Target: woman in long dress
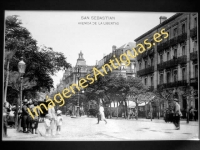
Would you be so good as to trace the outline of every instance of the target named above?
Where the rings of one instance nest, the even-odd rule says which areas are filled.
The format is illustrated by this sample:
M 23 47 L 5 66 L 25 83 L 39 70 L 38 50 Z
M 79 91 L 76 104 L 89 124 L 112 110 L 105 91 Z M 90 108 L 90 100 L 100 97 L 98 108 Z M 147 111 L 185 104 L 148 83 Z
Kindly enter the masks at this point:
M 55 136 L 53 135 L 55 135 L 54 130 L 56 127 L 56 115 L 55 110 L 51 103 L 50 102 L 51 108 L 48 108 L 48 113 L 50 117 L 51 123 L 50 122 L 50 127 L 51 135 Z
M 100 116 L 102 121 L 105 121 L 106 125 L 107 123 L 107 122 L 105 118 L 104 109 L 102 105 L 103 104 L 100 104 L 99 109 Z M 98 117 L 98 123 L 96 124 L 99 124 L 99 120 L 100 120 Z

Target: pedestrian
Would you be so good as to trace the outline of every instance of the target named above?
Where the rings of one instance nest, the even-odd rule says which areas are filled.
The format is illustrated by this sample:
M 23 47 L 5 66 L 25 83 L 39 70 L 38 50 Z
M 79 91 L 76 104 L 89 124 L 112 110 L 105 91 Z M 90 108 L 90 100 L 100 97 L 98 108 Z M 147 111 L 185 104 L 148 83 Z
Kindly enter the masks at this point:
M 107 122 L 105 118 L 104 109 L 104 108 L 100 102 L 99 109 L 98 119 L 98 123 L 97 123 L 98 125 L 100 120 L 105 121 L 105 124 L 107 124 Z M 100 117 L 101 117 L 101 118 L 100 119 Z
M 33 107 L 35 106 L 31 106 L 31 111 L 34 117 L 35 118 L 31 118 L 31 133 L 33 134 L 37 134 L 36 131 L 36 130 L 38 126 L 38 124 L 39 118 L 33 110 Z
M 23 102 L 22 111 L 22 115 L 21 113 L 22 119 L 21 126 L 23 129 L 23 133 L 28 133 L 27 127 L 28 129 L 27 119 L 29 114 L 27 109 L 28 107 L 27 106 L 27 102 L 28 102 L 26 98 Z
M 34 103 L 34 108 L 35 108 L 38 115 L 38 121 L 35 122 L 35 134 L 38 134 L 38 125 L 40 117 L 40 111 L 37 107 L 38 105 L 38 101 L 34 101 L 33 105 Z
M 8 115 L 8 111 L 9 113 L 8 108 L 8 103 L 6 102 L 4 102 L 3 111 L 3 137 L 7 137 L 7 127 Z
M 174 110 L 174 124 L 176 128 L 176 130 L 179 130 L 180 128 L 180 118 L 182 115 L 181 110 L 180 112 L 180 107 L 178 99 L 175 98 L 174 101 L 175 105 Z
M 57 134 L 61 134 L 61 128 L 63 120 L 62 115 L 62 111 L 60 110 L 57 111 L 56 125 L 56 132 Z
M 153 112 L 152 103 L 150 101 L 149 105 L 150 103 L 150 110 L 149 114 L 150 112 L 150 118 L 152 122 L 153 116 Z
M 28 132 L 32 133 L 30 132 L 32 132 L 32 127 L 31 127 L 33 119 L 31 115 L 29 114 L 31 113 L 28 113 L 27 122 L 27 128 Z M 34 106 L 32 102 L 32 100 L 29 100 L 27 104 L 27 109 L 28 107 L 31 111 L 33 107 L 34 109 Z
M 49 114 L 46 114 L 45 118 L 44 119 L 45 132 L 45 136 L 49 136 L 50 132 L 51 122 L 51 118 Z
M 54 135 L 54 130 L 56 126 L 56 115 L 55 110 L 53 105 L 52 107 L 52 103 L 47 104 L 50 105 L 50 108 L 48 108 L 48 113 L 50 116 L 51 120 L 50 127 L 51 135 L 54 136 L 55 134 Z

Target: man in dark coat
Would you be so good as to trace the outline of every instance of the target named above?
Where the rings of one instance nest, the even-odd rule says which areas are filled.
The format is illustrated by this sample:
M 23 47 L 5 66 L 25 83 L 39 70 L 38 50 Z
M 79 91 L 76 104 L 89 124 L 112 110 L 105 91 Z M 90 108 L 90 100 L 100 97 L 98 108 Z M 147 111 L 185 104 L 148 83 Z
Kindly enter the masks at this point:
M 22 111 L 22 119 L 21 126 L 23 129 L 23 133 L 28 133 L 27 128 L 28 128 L 27 123 L 28 114 L 29 114 L 27 109 L 28 107 L 27 106 L 27 102 L 28 102 L 26 98 L 23 102 Z

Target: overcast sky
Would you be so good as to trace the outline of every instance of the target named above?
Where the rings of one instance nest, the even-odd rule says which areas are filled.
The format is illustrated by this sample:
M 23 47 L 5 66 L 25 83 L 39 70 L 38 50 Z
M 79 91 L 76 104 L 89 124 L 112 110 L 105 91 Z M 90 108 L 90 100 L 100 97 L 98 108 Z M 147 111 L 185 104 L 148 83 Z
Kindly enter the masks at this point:
M 155 26 L 159 24 L 159 16 L 165 16 L 168 18 L 175 14 L 174 12 L 170 13 L 161 12 L 157 13 L 147 12 L 128 12 L 94 11 L 6 11 L 4 16 L 13 15 L 19 15 L 19 19 L 23 22 L 22 26 L 26 27 L 31 33 L 33 38 L 37 40 L 38 46 L 43 45 L 48 47 L 52 47 L 54 51 L 63 52 L 66 57 L 68 62 L 75 66 L 79 51 L 82 51 L 87 65 L 95 65 L 96 61 L 102 59 L 103 54 L 109 54 L 112 50 L 112 46 L 115 45 L 119 47 L 129 42 L 133 42 L 138 37 Z M 63 71 L 61 71 L 56 74 L 58 75 L 53 77 L 54 81 L 54 85 L 58 84 L 58 83 L 62 76 Z M 94 20 L 98 17 L 104 17 L 104 16 L 113 18 L 112 19 L 98 20 Z M 113 25 L 105 25 L 100 23 L 103 22 L 114 22 Z M 77 24 L 80 22 L 92 22 L 88 25 Z M 96 25 L 92 24 L 96 21 Z

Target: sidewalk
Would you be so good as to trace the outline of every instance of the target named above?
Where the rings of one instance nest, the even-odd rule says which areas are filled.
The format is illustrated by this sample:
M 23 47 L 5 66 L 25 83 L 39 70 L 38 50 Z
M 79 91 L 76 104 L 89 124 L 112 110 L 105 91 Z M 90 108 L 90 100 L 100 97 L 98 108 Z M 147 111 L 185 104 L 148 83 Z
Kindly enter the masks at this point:
M 41 134 L 40 133 L 36 134 L 28 133 L 24 133 L 21 131 L 17 131 L 17 129 L 8 127 L 7 130 L 7 135 L 8 135 L 7 137 L 3 137 L 2 139 L 3 141 L 15 139 L 16 140 L 17 138 L 20 142 L 20 140 L 24 140 L 28 139 L 27 140 L 31 138 L 31 139 L 35 139 L 33 138 L 38 139 L 36 138 L 41 137 Z

